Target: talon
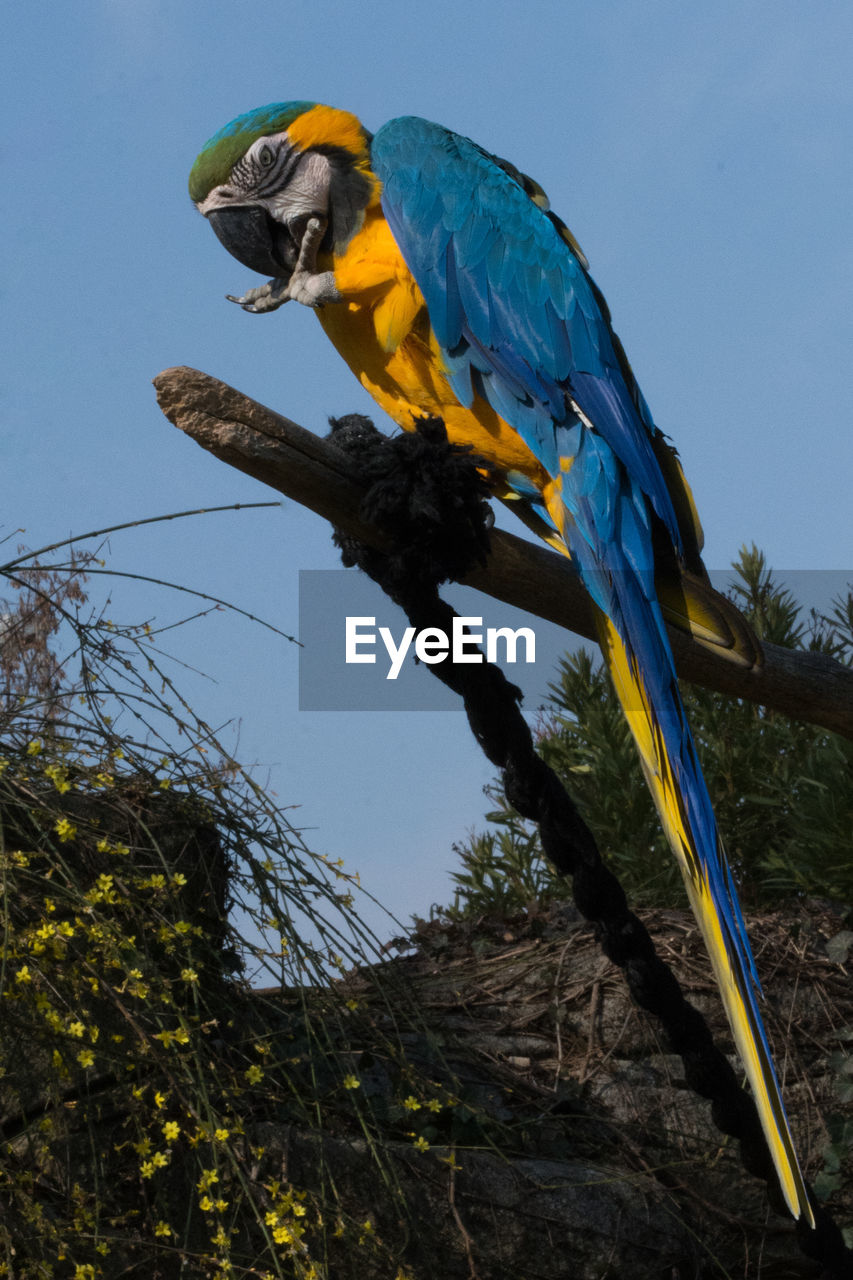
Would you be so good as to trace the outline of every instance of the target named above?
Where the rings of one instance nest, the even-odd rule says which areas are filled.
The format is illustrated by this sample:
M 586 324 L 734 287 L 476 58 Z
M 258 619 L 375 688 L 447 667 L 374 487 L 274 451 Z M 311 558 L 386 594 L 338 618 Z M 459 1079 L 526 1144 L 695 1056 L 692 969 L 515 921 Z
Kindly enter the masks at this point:
M 240 306 L 244 311 L 254 314 L 260 314 L 260 310 L 256 305 L 255 301 L 251 299 L 250 294 L 239 297 L 232 295 L 225 295 L 227 300 Z
M 225 295 L 226 299 L 240 306 L 246 311 L 252 314 L 261 314 L 275 310 L 289 300 L 288 281 L 282 277 L 267 281 L 264 285 L 248 290 L 243 296 Z

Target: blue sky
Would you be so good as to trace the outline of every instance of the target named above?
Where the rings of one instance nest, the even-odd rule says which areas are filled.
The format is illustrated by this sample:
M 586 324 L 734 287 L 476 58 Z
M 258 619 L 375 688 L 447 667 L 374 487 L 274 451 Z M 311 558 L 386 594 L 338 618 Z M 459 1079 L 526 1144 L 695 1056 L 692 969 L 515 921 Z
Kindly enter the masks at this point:
M 222 297 L 259 281 L 227 255 L 187 200 L 186 173 L 203 142 L 234 115 L 268 102 L 306 97 L 353 109 L 372 129 L 397 114 L 422 114 L 467 134 L 536 176 L 582 243 L 658 424 L 676 439 L 703 517 L 708 566 L 725 567 L 745 540 L 755 540 L 776 567 L 807 570 L 851 568 L 851 201 L 853 8 L 843 0 L 715 2 L 700 7 L 662 0 L 402 5 L 398 2 L 235 5 L 217 0 L 77 0 L 70 6 L 14 5 L 3 20 L 7 49 L 2 87 L 3 350 L 2 401 L 3 533 L 37 546 L 74 532 L 165 512 L 275 496 L 198 450 L 159 415 L 149 381 L 165 366 L 191 363 L 321 432 L 329 414 L 374 409 L 306 310 L 293 304 L 270 317 L 248 317 Z M 298 712 L 296 648 L 233 617 L 218 616 L 175 638 L 176 653 L 211 674 L 192 683 L 194 699 L 212 722 L 239 721 L 239 756 L 267 778 L 315 848 L 360 869 L 365 885 L 404 917 L 450 897 L 451 843 L 479 821 L 489 770 L 456 712 Z M 298 570 L 337 567 L 326 525 L 302 508 L 287 506 L 162 525 L 112 539 L 112 564 L 169 578 L 229 599 L 289 632 L 296 631 Z M 128 620 L 183 608 L 138 588 L 115 589 L 114 612 Z M 527 697 L 532 711 L 549 678 L 544 669 Z

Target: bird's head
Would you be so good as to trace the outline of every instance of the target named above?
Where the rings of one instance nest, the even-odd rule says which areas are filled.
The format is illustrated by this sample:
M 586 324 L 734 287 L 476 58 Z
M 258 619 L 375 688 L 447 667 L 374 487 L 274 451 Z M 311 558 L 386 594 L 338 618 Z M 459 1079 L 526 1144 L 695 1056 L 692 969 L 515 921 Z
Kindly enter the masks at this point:
M 378 184 L 370 170 L 370 135 L 353 114 L 310 102 L 294 101 L 258 108 L 231 121 L 207 142 L 193 165 L 189 180 L 189 195 L 225 247 L 242 264 L 269 277 L 288 278 L 296 263 L 302 238 L 309 219 L 317 217 L 326 228 L 322 246 L 325 251 L 344 246 L 362 223 L 365 209 L 378 192 Z

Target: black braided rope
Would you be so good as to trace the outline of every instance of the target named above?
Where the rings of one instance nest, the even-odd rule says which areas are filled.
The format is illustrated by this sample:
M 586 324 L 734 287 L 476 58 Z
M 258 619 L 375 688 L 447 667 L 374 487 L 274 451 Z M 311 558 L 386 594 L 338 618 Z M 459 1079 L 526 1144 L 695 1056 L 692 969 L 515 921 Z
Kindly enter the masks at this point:
M 530 730 L 519 708 L 521 694 L 496 665 L 446 662 L 430 666 L 434 675 L 463 698 L 470 727 L 487 758 L 502 771 L 506 798 L 523 817 L 537 822 L 543 850 L 559 873 L 573 877 L 573 898 L 581 914 L 594 925 L 595 935 L 606 957 L 623 970 L 633 1001 L 660 1020 L 672 1050 L 681 1057 L 690 1089 L 710 1102 L 713 1121 L 721 1132 L 739 1140 L 743 1167 L 767 1183 L 769 1199 L 778 1212 L 787 1212 L 753 1098 L 739 1086 L 735 1071 L 715 1043 L 704 1017 L 685 998 L 673 971 L 657 954 L 647 928 L 629 908 L 621 885 L 602 860 L 594 838 L 560 780 L 536 752 Z M 333 442 L 351 455 L 359 473 L 371 483 L 363 504 L 363 514 L 392 536 L 394 551 L 386 556 L 335 530 L 345 566 L 358 565 L 401 607 L 417 631 L 433 626 L 450 635 L 455 612 L 437 593 L 441 582 L 460 579 L 476 562 L 485 563 L 491 514 L 486 501 L 490 490 L 472 452 L 448 444 L 442 422 L 426 419 L 416 434 L 387 438 L 366 417 L 351 415 L 331 422 Z M 802 1218 L 795 1224 L 801 1253 L 822 1266 L 821 1280 L 852 1280 L 853 1260 L 837 1225 L 808 1189 L 816 1224 L 812 1230 Z

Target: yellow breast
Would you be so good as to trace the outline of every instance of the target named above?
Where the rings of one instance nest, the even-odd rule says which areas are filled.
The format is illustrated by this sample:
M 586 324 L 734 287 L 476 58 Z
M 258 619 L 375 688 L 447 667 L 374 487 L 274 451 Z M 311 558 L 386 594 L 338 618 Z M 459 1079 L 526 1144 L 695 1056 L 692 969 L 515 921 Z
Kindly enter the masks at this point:
M 444 374 L 441 354 L 430 327 L 425 301 L 404 260 L 376 201 L 368 209 L 364 224 L 342 252 L 331 259 L 337 286 L 345 301 L 320 308 L 317 313 L 324 330 L 365 388 L 401 428 L 412 431 L 417 421 L 426 415 L 441 417 L 452 442 L 469 444 L 501 472 L 519 471 L 541 491 L 552 489 L 553 481 L 518 434 L 478 395 L 469 409 L 459 404 Z

